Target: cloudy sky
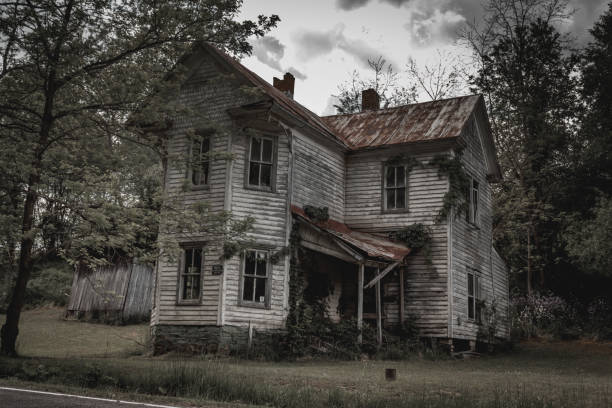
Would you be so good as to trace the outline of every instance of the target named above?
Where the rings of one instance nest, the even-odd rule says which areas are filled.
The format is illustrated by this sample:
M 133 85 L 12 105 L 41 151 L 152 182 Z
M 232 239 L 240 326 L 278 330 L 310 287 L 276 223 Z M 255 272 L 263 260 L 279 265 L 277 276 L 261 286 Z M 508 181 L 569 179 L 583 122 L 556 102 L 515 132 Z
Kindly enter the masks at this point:
M 254 42 L 253 56 L 243 60 L 243 64 L 271 83 L 273 76 L 281 77 L 284 72 L 291 72 L 296 78 L 295 99 L 318 114 L 333 114 L 330 96 L 338 91 L 336 86 L 350 77 L 351 72 L 356 69 L 366 73 L 368 59 L 383 57 L 399 72 L 403 71 L 410 56 L 420 64 L 436 62 L 438 51 L 462 55 L 470 54 L 457 43 L 457 32 L 466 21 L 478 20 L 483 14 L 482 0 L 311 0 L 307 1 L 289 0 L 245 0 L 241 17 L 255 19 L 258 14 L 278 14 L 282 21 L 269 35 Z M 588 39 L 588 30 L 596 19 L 605 10 L 608 0 L 569 0 L 576 13 L 564 26 L 579 42 Z

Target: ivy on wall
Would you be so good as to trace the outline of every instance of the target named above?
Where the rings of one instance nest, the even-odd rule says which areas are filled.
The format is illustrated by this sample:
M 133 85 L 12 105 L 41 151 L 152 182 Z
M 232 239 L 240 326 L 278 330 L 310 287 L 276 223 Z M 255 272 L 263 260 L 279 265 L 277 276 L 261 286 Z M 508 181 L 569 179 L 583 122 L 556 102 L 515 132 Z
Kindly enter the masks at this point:
M 421 223 L 416 223 L 400 230 L 390 232 L 388 235 L 391 240 L 404 243 L 413 250 L 422 250 L 426 261 L 428 265 L 432 265 L 432 256 L 431 251 L 432 237 L 430 228 Z
M 431 160 L 430 164 L 438 167 L 438 177 L 446 176 L 449 181 L 449 189 L 445 194 L 443 198 L 443 204 L 437 216 L 436 222 L 442 222 L 454 211 L 455 215 L 460 214 L 467 211 L 467 204 L 466 195 L 470 186 L 470 178 L 463 167 L 462 160 L 462 149 L 455 149 L 455 154 L 451 156 L 444 154 L 438 154 Z

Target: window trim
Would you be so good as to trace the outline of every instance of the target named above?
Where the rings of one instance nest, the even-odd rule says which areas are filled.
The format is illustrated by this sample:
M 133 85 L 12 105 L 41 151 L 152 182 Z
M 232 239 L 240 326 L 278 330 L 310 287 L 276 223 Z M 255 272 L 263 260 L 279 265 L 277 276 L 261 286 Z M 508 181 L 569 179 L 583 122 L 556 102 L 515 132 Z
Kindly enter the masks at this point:
M 178 263 L 177 282 L 176 305 L 198 305 L 202 302 L 202 297 L 204 281 L 205 253 L 205 249 L 206 243 L 202 241 L 195 241 L 193 242 L 189 242 L 179 243 L 179 245 L 181 252 L 180 258 Z M 185 258 L 185 251 L 189 249 L 199 249 L 202 251 L 201 255 L 200 278 L 200 284 L 199 295 L 197 299 L 182 299 L 183 283 L 183 271 L 186 259 Z
M 470 183 L 467 194 L 468 199 L 466 213 L 466 220 L 469 225 L 473 227 L 478 228 L 480 224 L 480 187 L 481 183 L 474 177 L 470 175 Z M 474 209 L 474 193 L 476 193 L 476 201 L 475 212 Z M 475 190 L 474 188 L 474 183 L 478 184 Z
M 404 162 L 396 165 L 391 165 L 385 162 L 382 162 L 381 181 L 381 213 L 404 213 L 409 212 L 409 192 L 410 188 L 409 183 L 409 174 L 407 166 Z M 401 208 L 387 209 L 386 192 L 387 188 L 386 183 L 386 172 L 388 167 L 400 167 L 400 166 L 404 168 L 405 186 L 405 190 L 404 197 L 405 207 Z
M 191 190 L 205 190 L 210 189 L 210 184 L 212 165 L 212 161 L 210 158 L 207 160 L 208 166 L 208 182 L 205 184 L 193 184 L 193 168 L 192 164 L 193 155 L 193 151 L 196 139 L 195 138 L 190 140 L 188 152 L 188 160 L 189 160 L 186 172 L 186 177 L 188 180 L 189 186 Z M 202 142 L 205 138 L 209 140 L 209 155 L 212 150 L 213 140 L 213 132 L 209 129 L 200 129 L 195 132 L 197 137 L 201 137 Z
M 466 287 L 467 291 L 467 313 L 468 321 L 479 324 L 482 324 L 482 311 L 478 309 L 480 309 L 480 302 L 482 302 L 481 283 L 481 277 L 478 271 L 474 269 L 468 269 L 466 276 L 467 276 L 467 283 Z M 469 291 L 470 277 L 473 279 L 472 285 L 474 293 L 471 296 Z M 470 302 L 472 303 L 473 310 L 474 316 L 470 318 L 469 310 L 470 312 Z M 472 300 L 470 301 L 470 297 Z
M 241 260 L 240 267 L 239 282 L 238 305 L 242 307 L 265 309 L 271 309 L 270 304 L 272 277 L 273 267 L 271 260 L 272 248 L 268 246 L 259 246 L 255 245 L 244 249 L 241 253 Z M 266 269 L 266 276 L 265 299 L 263 303 L 243 300 L 245 276 L 244 272 L 246 265 L 246 254 L 248 251 L 265 252 L 267 256 Z
M 277 164 L 278 166 L 278 135 L 273 133 L 261 132 L 256 132 L 247 136 L 247 147 L 245 150 L 245 162 L 244 185 L 245 189 L 268 192 L 276 192 Z M 253 137 L 268 139 L 272 141 L 272 162 L 270 182 L 270 186 L 265 186 L 251 185 L 249 182 L 251 155 L 252 141 Z

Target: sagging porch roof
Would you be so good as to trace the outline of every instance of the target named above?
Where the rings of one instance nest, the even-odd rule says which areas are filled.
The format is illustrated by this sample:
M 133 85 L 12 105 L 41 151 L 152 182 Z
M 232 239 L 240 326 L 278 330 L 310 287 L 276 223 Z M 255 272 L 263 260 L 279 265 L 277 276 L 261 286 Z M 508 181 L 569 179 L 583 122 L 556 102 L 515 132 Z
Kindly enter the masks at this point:
M 400 262 L 411 252 L 411 248 L 382 237 L 367 233 L 355 231 L 351 229 L 346 225 L 335 220 L 330 219 L 323 222 L 316 222 L 308 217 L 302 208 L 292 205 L 291 208 L 293 214 L 298 217 L 321 230 L 337 238 L 363 254 L 366 258 L 377 259 L 389 262 Z

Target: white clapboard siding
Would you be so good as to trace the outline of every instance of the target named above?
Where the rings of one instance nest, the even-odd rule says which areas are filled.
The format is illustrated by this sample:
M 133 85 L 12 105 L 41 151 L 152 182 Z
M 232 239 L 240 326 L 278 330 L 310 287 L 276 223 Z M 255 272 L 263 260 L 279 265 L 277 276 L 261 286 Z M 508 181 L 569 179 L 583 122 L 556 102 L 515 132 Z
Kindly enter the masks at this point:
M 337 147 L 332 147 L 328 144 L 324 144 L 294 130 L 293 135 L 293 181 L 292 204 L 302 207 L 309 205 L 317 207 L 328 207 L 330 217 L 340 222 L 344 222 L 345 166 L 345 154 Z
M 189 151 L 189 142 L 186 134 L 189 130 L 207 127 L 212 123 L 222 131 L 212 135 L 211 148 L 212 152 L 227 152 L 227 135 L 239 131 L 225 110 L 248 102 L 247 97 L 240 90 L 240 83 L 231 79 L 209 58 L 205 56 L 198 60 L 198 66 L 193 67 L 193 72 L 181 89 L 179 99 L 188 109 L 185 113 L 173 118 L 173 125 L 169 132 L 169 165 L 165 182 L 166 192 L 170 200 L 185 206 L 207 201 L 212 211 L 220 211 L 224 209 L 225 181 L 229 160 L 217 158 L 211 162 L 209 189 L 185 189 L 187 174 L 184 163 Z M 159 259 L 155 303 L 152 324 L 210 325 L 218 322 L 221 277 L 212 275 L 212 265 L 223 263 L 220 259 L 222 248 L 218 239 L 201 234 L 190 236 L 181 236 L 161 237 L 161 239 L 172 238 L 180 242 L 205 241 L 203 266 L 202 299 L 198 305 L 181 305 L 177 304 L 178 260 L 170 261 L 163 256 Z
M 393 149 L 382 149 L 376 152 L 352 153 L 347 156 L 345 208 L 345 222 L 353 229 L 385 234 L 392 231 L 401 229 L 415 223 L 421 223 L 431 226 L 432 231 L 431 266 L 427 263 L 423 254 L 418 252 L 409 255 L 404 275 L 405 283 L 405 313 L 418 316 L 417 324 L 423 336 L 447 337 L 448 333 L 447 266 L 447 226 L 443 223 L 435 226 L 435 220 L 443 201 L 443 197 L 448 188 L 448 181 L 438 176 L 438 169 L 428 164 L 435 154 L 431 151 L 416 151 L 406 147 Z M 381 205 L 383 163 L 391 157 L 403 153 L 411 155 L 420 163 L 410 171 L 408 179 L 408 211 L 400 213 L 383 213 Z M 399 304 L 385 301 L 385 311 L 389 324 L 399 321 Z M 389 283 L 389 290 L 394 291 L 399 289 L 392 289 L 394 283 Z
M 453 337 L 474 340 L 477 335 L 479 326 L 468 318 L 468 302 L 467 275 L 468 271 L 475 271 L 479 277 L 481 297 L 490 306 L 495 299 L 499 316 L 497 323 L 500 331 L 505 337 L 508 329 L 507 320 L 508 280 L 503 261 L 499 257 L 495 258 L 492 243 L 492 191 L 491 186 L 486 177 L 486 164 L 479 131 L 484 130 L 473 115 L 461 136 L 467 146 L 463 153 L 463 163 L 467 173 L 479 182 L 479 218 L 476 226 L 470 225 L 466 220 L 465 214 L 459 214 L 453 219 L 452 234 L 452 272 L 453 306 L 451 322 Z

